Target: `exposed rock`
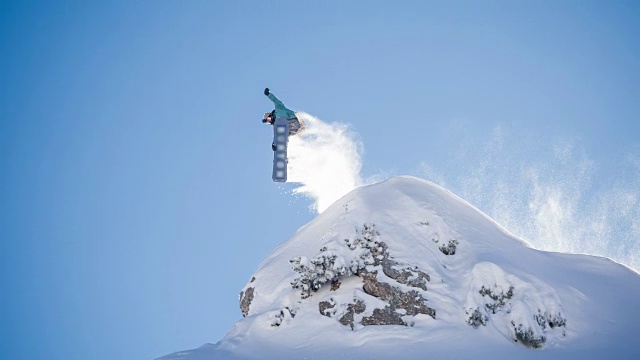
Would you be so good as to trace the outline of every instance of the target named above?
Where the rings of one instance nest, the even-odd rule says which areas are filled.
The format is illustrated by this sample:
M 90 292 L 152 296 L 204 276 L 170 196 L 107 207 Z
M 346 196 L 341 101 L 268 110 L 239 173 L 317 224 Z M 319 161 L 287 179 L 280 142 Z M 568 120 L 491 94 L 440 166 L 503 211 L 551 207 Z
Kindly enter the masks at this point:
M 341 284 L 341 282 L 336 279 L 331 282 L 331 286 L 330 290 L 333 291 L 334 291 L 338 290 Z
M 401 318 L 406 315 L 411 316 L 424 314 L 435 318 L 436 311 L 426 305 L 426 299 L 416 290 L 405 292 L 398 287 L 378 280 L 377 275 L 380 270 L 392 284 L 398 283 L 426 291 L 430 276 L 415 266 L 402 268 L 390 255 L 386 243 L 378 240 L 379 233 L 373 224 L 364 224 L 359 236 L 354 239 L 345 239 L 344 243 L 321 247 L 319 254 L 315 258 L 297 257 L 290 260 L 294 271 L 300 274 L 291 284 L 294 289 L 301 289 L 301 298 L 305 299 L 309 297 L 327 282 L 331 283 L 330 291 L 336 291 L 340 288 L 342 280 L 352 276 L 360 276 L 363 280 L 365 292 L 386 302 L 386 306 L 381 309 L 373 309 L 372 315 L 363 318 L 360 323 L 364 325 L 408 325 Z M 341 324 L 355 328 L 355 315 L 365 312 L 365 302 L 355 298 L 353 303 L 336 304 L 333 298 L 329 301 L 322 301 L 318 303 L 320 313 L 325 316 L 338 318 Z M 335 249 L 345 245 L 353 252 L 351 256 L 337 256 Z
M 333 302 L 326 301 L 322 301 L 320 302 L 319 303 L 319 310 L 321 314 L 326 316 L 331 317 L 335 313 L 333 312 L 329 312 L 326 310 L 335 308 L 335 304 L 331 303 Z
M 430 281 L 430 276 L 427 274 L 421 271 L 416 267 L 409 267 L 402 269 L 398 269 L 395 267 L 399 264 L 390 257 L 386 243 L 382 242 L 376 242 L 377 246 L 372 251 L 375 260 L 374 265 L 381 265 L 384 274 L 402 284 L 427 290 L 426 282 Z
M 425 291 L 427 290 L 426 282 L 430 281 L 430 279 L 429 275 L 415 268 L 414 270 L 409 270 L 409 272 L 413 278 L 413 279 L 409 278 L 406 284 L 406 285 L 420 288 Z
M 420 293 L 414 290 L 407 292 L 403 292 L 398 288 L 386 283 L 378 281 L 377 276 L 377 271 L 369 272 L 363 270 L 360 274 L 364 283 L 364 291 L 368 294 L 379 298 L 388 302 L 391 310 L 395 312 L 396 309 L 404 309 L 406 315 L 410 315 L 425 314 L 435 318 L 436 314 L 436 310 L 425 305 L 426 299 L 424 299 Z M 391 324 L 395 324 L 398 322 L 390 317 Z
M 363 313 L 366 309 L 366 304 L 360 299 L 354 298 L 354 302 L 341 305 L 337 307 L 332 297 L 329 301 L 323 301 L 319 302 L 319 310 L 321 314 L 328 317 L 341 316 L 338 321 L 342 324 L 346 326 L 350 326 L 353 331 L 355 326 L 354 321 L 354 315 Z
M 388 258 L 387 258 L 382 261 L 382 267 L 384 274 L 402 284 L 408 285 L 409 286 L 421 288 L 423 290 L 427 290 L 426 282 L 430 281 L 430 276 L 427 274 L 421 271 L 416 267 L 412 268 L 407 268 L 399 270 L 394 267 L 398 263 Z
M 244 318 L 245 317 L 247 316 L 250 310 L 250 306 L 252 301 L 253 301 L 254 295 L 254 287 L 250 287 L 245 290 L 246 291 L 241 291 L 240 294 L 240 307 Z M 251 282 L 252 282 L 256 279 L 252 278 Z
M 272 317 L 273 321 L 272 320 L 271 326 L 276 327 L 280 326 L 285 319 L 290 318 L 294 318 L 296 314 L 296 310 L 288 307 L 284 307 L 286 308 L 280 310 Z
M 442 244 L 439 248 L 442 253 L 446 255 L 454 255 L 456 251 L 457 247 L 459 243 L 457 240 L 453 239 L 452 241 L 451 239 L 447 245 Z
M 383 309 L 374 309 L 373 314 L 370 316 L 362 318 L 361 324 L 366 326 L 371 325 L 407 325 L 402 319 L 400 314 L 399 314 L 393 309 L 389 305 Z
M 350 326 L 353 331 L 354 328 L 354 314 L 358 314 L 362 313 L 367 309 L 365 304 L 361 299 L 357 299 L 354 304 L 348 304 L 347 311 L 339 320 L 341 324 Z

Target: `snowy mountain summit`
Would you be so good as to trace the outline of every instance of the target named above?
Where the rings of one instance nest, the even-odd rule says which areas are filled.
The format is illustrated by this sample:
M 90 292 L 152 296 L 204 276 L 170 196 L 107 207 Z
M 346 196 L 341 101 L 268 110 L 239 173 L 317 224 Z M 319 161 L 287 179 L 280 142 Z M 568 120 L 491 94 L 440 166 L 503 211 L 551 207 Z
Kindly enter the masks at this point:
M 162 359 L 303 359 L 338 358 L 361 359 L 421 359 L 434 356 L 449 358 L 500 358 L 511 355 L 520 358 L 640 358 L 640 349 L 633 343 L 640 330 L 640 274 L 606 258 L 539 251 L 513 236 L 481 212 L 441 187 L 413 177 L 396 177 L 381 183 L 356 189 L 339 200 L 277 248 L 260 266 L 240 294 L 240 307 L 243 317 L 221 342 L 166 356 Z

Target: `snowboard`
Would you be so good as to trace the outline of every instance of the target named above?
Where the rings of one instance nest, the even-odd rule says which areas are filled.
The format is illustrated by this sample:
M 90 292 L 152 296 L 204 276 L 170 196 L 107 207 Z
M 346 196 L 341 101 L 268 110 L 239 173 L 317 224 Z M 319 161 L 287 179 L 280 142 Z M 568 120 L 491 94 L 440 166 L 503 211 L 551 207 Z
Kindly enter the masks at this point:
M 287 120 L 283 118 L 277 118 L 275 121 L 273 126 L 274 132 L 273 144 L 275 145 L 272 178 L 274 182 L 287 182 L 287 148 L 289 129 L 289 124 Z

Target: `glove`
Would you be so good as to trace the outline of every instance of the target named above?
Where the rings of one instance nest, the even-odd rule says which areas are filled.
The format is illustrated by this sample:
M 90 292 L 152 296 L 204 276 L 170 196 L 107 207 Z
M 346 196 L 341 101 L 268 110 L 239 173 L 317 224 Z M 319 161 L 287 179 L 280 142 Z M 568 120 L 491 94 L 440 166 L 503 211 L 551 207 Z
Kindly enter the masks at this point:
M 267 96 L 271 93 L 270 92 L 269 88 L 265 88 L 264 93 L 265 96 Z

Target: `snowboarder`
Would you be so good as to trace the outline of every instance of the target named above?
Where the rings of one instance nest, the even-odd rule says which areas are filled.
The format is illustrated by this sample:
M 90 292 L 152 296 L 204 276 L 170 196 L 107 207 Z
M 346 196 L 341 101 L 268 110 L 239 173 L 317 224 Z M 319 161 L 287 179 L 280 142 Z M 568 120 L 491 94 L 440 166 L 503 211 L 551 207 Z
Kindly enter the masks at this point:
M 265 88 L 264 93 L 274 104 L 276 108 L 271 112 L 265 113 L 262 122 L 273 126 L 274 135 L 272 145 L 272 149 L 274 154 L 272 179 L 276 182 L 287 182 L 287 166 L 288 162 L 287 153 L 288 136 L 298 134 L 302 128 L 301 124 L 295 113 L 291 110 L 285 107 L 283 103 L 274 95 L 270 92 L 269 88 Z
M 269 88 L 265 88 L 264 93 L 275 105 L 275 109 L 271 112 L 265 113 L 262 122 L 272 126 L 277 118 L 283 118 L 287 120 L 289 124 L 289 135 L 295 135 L 302 129 L 302 125 L 296 115 L 295 112 L 285 107 L 283 103 L 276 96 L 270 92 Z

